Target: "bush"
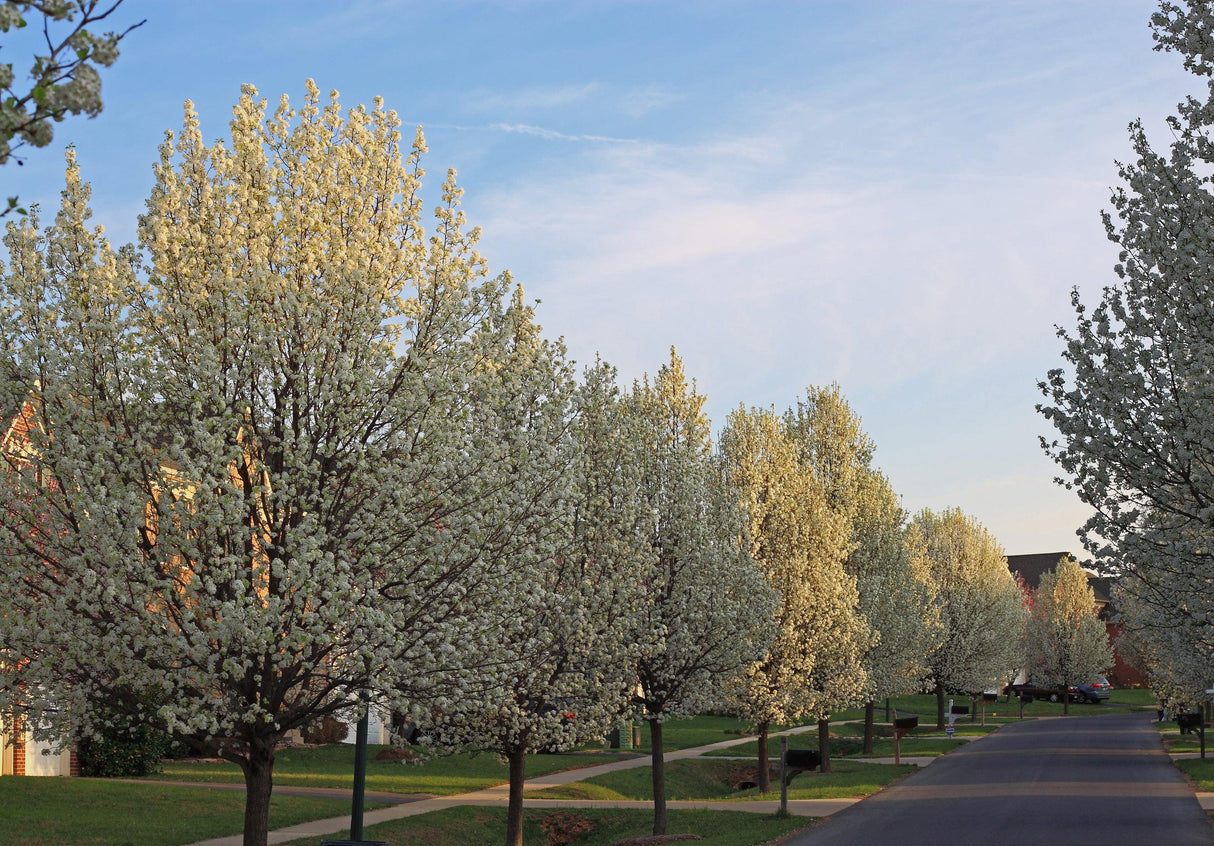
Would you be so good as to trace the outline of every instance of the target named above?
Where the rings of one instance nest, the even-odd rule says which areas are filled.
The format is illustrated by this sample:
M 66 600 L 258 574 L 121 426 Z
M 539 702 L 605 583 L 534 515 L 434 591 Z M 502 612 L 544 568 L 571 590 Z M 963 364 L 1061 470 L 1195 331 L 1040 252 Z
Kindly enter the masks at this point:
M 121 722 L 99 738 L 82 738 L 77 746 L 81 775 L 92 777 L 139 777 L 158 771 L 160 762 L 171 746 L 171 740 L 166 733 L 145 725 L 132 725 L 128 722 Z
M 345 722 L 331 716 L 325 716 L 320 720 L 303 729 L 301 733 L 305 743 L 314 744 L 326 744 L 343 742 L 348 735 L 349 727 Z

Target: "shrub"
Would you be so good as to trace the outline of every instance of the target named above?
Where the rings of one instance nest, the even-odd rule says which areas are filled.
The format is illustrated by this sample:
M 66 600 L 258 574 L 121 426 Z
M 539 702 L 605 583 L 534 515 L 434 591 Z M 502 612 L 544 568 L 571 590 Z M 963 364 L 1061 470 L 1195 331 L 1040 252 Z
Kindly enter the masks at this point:
M 343 742 L 349 733 L 349 726 L 343 721 L 331 716 L 326 716 L 305 728 L 301 733 L 305 743 L 314 744 L 326 744 Z
M 100 738 L 82 738 L 77 746 L 81 775 L 92 777 L 136 777 L 148 775 L 158 770 L 160 762 L 170 748 L 171 740 L 166 733 L 145 725 L 132 725 L 128 722 L 119 722 L 115 727 L 109 730 Z

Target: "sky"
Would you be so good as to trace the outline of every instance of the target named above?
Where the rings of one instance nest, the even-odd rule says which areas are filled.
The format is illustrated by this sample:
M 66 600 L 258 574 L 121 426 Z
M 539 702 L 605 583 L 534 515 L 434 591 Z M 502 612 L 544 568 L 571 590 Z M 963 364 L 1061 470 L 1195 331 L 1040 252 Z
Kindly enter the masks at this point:
M 381 96 L 408 127 L 422 125 L 428 142 L 426 199 L 433 207 L 446 169 L 457 169 L 469 222 L 482 228 L 481 250 L 495 271 L 508 270 L 538 305 L 538 320 L 584 364 L 598 355 L 618 368 L 623 386 L 661 367 L 674 345 L 702 394 L 717 433 L 738 406 L 788 408 L 810 387 L 838 383 L 876 447 L 875 460 L 910 511 L 958 507 L 981 522 L 1011 554 L 1083 550 L 1075 533 L 1088 513 L 1075 496 L 1053 481 L 1058 471 L 1038 443 L 1052 432 L 1036 410 L 1038 381 L 1061 362 L 1056 326 L 1073 327 L 1072 289 L 1090 304 L 1111 281 L 1117 254 L 1100 218 L 1118 181 L 1116 161 L 1131 157 L 1127 125 L 1140 118 L 1159 149 L 1169 138 L 1164 121 L 1184 95 L 1202 90 L 1173 54 L 1154 52 L 1148 22 L 1156 4 L 1144 0 L 728 2 L 331 0 L 211 0 L 207 3 L 125 0 L 106 29 L 147 21 L 123 41 L 118 62 L 103 73 L 104 112 L 59 123 L 51 147 L 21 152 L 26 164 L 0 168 L 0 194 L 54 209 L 62 186 L 63 148 L 72 142 L 93 192 L 93 210 L 115 244 L 133 241 L 164 131 L 180 127 L 184 100 L 193 101 L 208 140 L 223 138 L 242 83 L 251 83 L 273 104 L 284 93 L 301 104 L 308 77 L 352 107 Z M 29 45 L 0 36 L 0 59 L 25 69 Z

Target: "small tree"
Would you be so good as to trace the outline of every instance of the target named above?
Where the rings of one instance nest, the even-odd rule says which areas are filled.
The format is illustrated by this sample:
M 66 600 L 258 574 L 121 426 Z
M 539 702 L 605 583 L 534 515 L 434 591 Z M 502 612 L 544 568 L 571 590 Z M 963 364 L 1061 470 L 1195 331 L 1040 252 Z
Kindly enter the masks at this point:
M 862 477 L 858 508 L 853 523 L 853 537 L 856 547 L 848 559 L 848 570 L 856 577 L 860 599 L 859 610 L 878 637 L 864 655 L 864 667 L 869 679 L 865 709 L 864 749 L 867 754 L 873 751 L 875 706 L 874 700 L 920 690 L 929 672 L 927 658 L 937 645 L 940 634 L 939 610 L 936 606 L 929 565 L 924 554 L 913 546 L 908 534 L 907 517 L 887 479 L 871 469 Z
M 866 709 L 864 747 L 872 751 L 874 697 L 915 690 L 925 673 L 922 660 L 932 645 L 930 587 L 923 567 L 915 567 L 905 537 L 905 515 L 885 477 L 872 468 L 875 446 L 836 384 L 825 388 L 808 388 L 806 396 L 785 416 L 789 427 L 799 441 L 803 461 L 811 468 L 825 491 L 830 508 L 847 523 L 850 535 L 845 570 L 856 581 L 859 595 L 858 612 L 873 633 L 860 668 L 838 667 L 832 673 L 842 676 L 861 670 L 868 682 L 859 690 Z M 824 771 L 829 771 L 829 723 L 824 717 L 818 726 Z M 833 707 L 855 704 L 840 698 Z
M 768 730 L 772 723 L 794 720 L 804 715 L 824 716 L 836 701 L 855 698 L 865 683 L 859 660 L 869 644 L 869 631 L 856 612 L 858 598 L 854 579 L 846 573 L 843 565 L 850 537 L 847 521 L 829 507 L 827 493 L 812 469 L 801 461 L 801 446 L 782 417 L 773 411 L 740 408 L 731 414 L 721 440 L 727 482 L 745 510 L 750 553 L 776 594 L 775 637 L 765 657 L 750 666 L 736 693 L 738 712 L 755 722 L 759 736 L 759 789 L 770 791 L 770 770 L 767 751 Z
M 629 400 L 631 412 L 640 424 L 641 495 L 644 508 L 640 528 L 642 547 L 656 556 L 656 567 L 647 585 L 648 603 L 642 605 L 637 647 L 638 704 L 650 730 L 654 801 L 654 835 L 666 834 L 663 722 L 670 717 L 690 715 L 723 702 L 723 687 L 763 654 L 770 631 L 773 596 L 766 580 L 742 548 L 742 514 L 722 485 L 716 461 L 712 457 L 708 421 L 702 410 L 705 401 L 686 380 L 681 361 L 672 347 L 670 360 L 651 383 L 648 377 L 634 387 Z
M 480 506 L 491 512 L 502 506 L 504 515 L 518 512 L 516 499 L 528 501 L 522 520 L 512 526 L 509 546 L 488 554 L 499 573 L 497 595 L 468 610 L 477 628 L 491 632 L 497 644 L 483 663 L 484 683 L 458 697 L 438 702 L 444 746 L 468 745 L 502 755 L 509 765 L 508 846 L 522 846 L 524 764 L 527 753 L 554 751 L 603 736 L 629 707 L 636 680 L 633 646 L 638 636 L 638 621 L 646 606 L 645 584 L 651 579 L 652 561 L 648 549 L 637 546 L 635 529 L 639 512 L 636 433 L 615 388 L 615 371 L 601 363 L 587 372 L 585 384 L 575 390 L 560 349 L 539 342 L 535 328 L 523 317 L 516 354 L 531 359 L 501 398 L 522 396 L 529 413 L 501 417 L 506 426 L 482 429 L 482 436 L 498 444 L 500 481 L 497 493 Z
M 1015 665 L 1024 635 L 1025 615 L 1023 596 L 1010 573 L 1003 550 L 985 528 L 956 508 L 938 514 L 926 509 L 916 515 L 912 524 L 912 541 L 924 552 L 932 581 L 935 607 L 942 627 L 939 645 L 927 658 L 930 679 L 937 697 L 937 729 L 945 729 L 944 699 L 947 693 L 975 694 L 998 684 L 1007 669 Z
M 1105 624 L 1097 616 L 1094 594 L 1086 573 L 1072 557 L 1064 556 L 1054 571 L 1043 575 L 1036 591 L 1026 630 L 1028 665 L 1031 677 L 1040 683 L 1058 685 L 1065 689 L 1074 684 L 1089 682 L 1103 675 L 1114 662 Z M 1064 697 L 1064 713 L 1069 713 L 1069 697 Z

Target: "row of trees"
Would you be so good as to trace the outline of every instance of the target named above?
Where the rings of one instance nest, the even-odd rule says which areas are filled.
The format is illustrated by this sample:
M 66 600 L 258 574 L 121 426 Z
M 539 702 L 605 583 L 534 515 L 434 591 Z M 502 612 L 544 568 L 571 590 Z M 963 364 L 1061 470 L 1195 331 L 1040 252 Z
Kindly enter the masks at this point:
M 520 844 L 524 755 L 600 737 L 625 713 L 638 709 L 652 735 L 656 833 L 665 831 L 662 722 L 709 707 L 731 707 L 759 726 L 763 787 L 768 726 L 801 717 L 818 718 L 824 753 L 833 709 L 867 702 L 870 734 L 873 699 L 932 685 L 939 693 L 988 688 L 1018 664 L 1024 605 L 994 539 L 959 510 L 908 516 L 873 460 L 873 445 L 837 387 L 812 388 L 787 411 L 737 408 L 714 450 L 703 401 L 676 356 L 625 392 L 602 361 L 578 372 L 561 343 L 544 338 L 531 307 L 508 275 L 491 276 L 459 208 L 460 190 L 449 174 L 430 234 L 421 226 L 422 135 L 403 145 L 396 116 L 381 105 L 344 111 L 310 84 L 301 110 L 283 100 L 272 113 L 249 86 L 233 112 L 230 141 L 207 146 L 189 104 L 182 130 L 166 139 L 136 247 L 114 251 L 90 221 L 89 192 L 71 153 L 61 208 L 44 230 L 36 213 L 6 229 L 7 264 L 0 273 L 0 408 L 25 410 L 29 441 L 9 446 L 6 508 L 0 509 L 0 704 L 47 736 L 98 735 L 134 719 L 240 764 L 247 784 L 245 843 L 265 844 L 275 747 L 287 732 L 375 701 L 413 716 L 441 746 L 496 751 L 510 763 L 509 843 Z

